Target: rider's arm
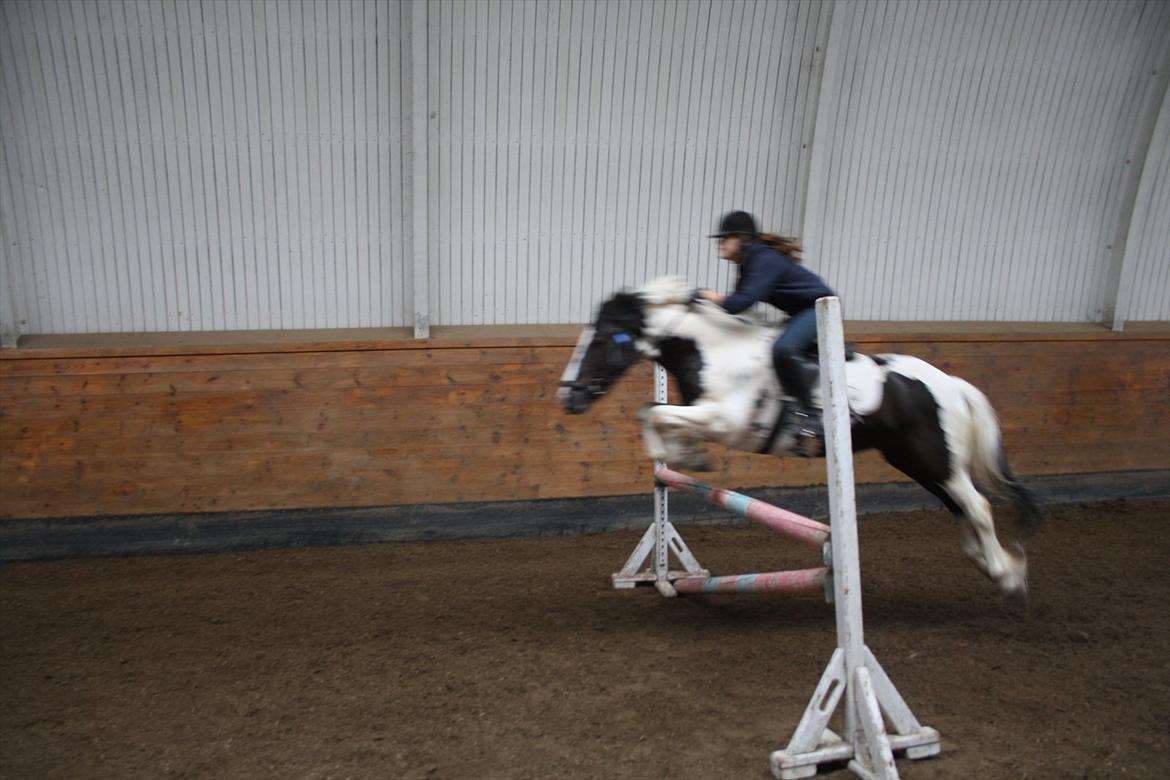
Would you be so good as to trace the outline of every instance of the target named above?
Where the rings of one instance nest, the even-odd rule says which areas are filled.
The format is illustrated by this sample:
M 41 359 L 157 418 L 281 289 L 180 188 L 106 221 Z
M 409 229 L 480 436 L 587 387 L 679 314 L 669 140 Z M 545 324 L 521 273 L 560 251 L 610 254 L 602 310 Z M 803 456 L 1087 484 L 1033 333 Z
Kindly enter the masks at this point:
M 765 299 L 784 275 L 786 270 L 783 261 L 775 262 L 759 257 L 755 262 L 741 267 L 742 272 L 735 291 L 724 299 L 722 306 L 728 313 L 737 314 Z

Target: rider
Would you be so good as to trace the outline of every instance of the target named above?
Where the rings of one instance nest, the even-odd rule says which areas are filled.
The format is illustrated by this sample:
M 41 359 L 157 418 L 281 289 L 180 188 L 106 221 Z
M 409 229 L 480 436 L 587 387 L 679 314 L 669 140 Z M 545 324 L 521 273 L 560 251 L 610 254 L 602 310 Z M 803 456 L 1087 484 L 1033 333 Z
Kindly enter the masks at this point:
M 723 307 L 728 313 L 737 314 L 758 302 L 766 302 L 787 313 L 790 317 L 773 346 L 773 362 L 780 384 L 795 400 L 795 408 L 788 412 L 785 433 L 793 434 L 809 442 L 824 438 L 821 420 L 814 407 L 799 357 L 817 340 L 815 305 L 817 298 L 836 295 L 832 289 L 817 275 L 800 265 L 800 244 L 797 239 L 759 232 L 755 218 L 743 211 L 733 211 L 723 216 L 716 233 L 709 237 L 718 239 L 719 256 L 738 265 L 738 279 L 734 293 L 725 295 L 708 290 L 699 290 L 700 296 Z

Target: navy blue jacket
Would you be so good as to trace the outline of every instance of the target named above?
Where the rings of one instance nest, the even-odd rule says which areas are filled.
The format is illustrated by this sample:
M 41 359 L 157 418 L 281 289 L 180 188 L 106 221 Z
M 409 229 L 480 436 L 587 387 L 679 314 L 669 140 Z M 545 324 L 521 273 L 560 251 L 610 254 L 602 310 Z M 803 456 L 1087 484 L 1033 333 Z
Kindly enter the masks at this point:
M 786 312 L 791 316 L 812 307 L 818 298 L 835 295 L 832 289 L 817 275 L 771 247 L 759 242 L 752 242 L 744 248 L 735 291 L 724 300 L 723 308 L 734 315 L 741 312 L 758 302 L 766 302 Z

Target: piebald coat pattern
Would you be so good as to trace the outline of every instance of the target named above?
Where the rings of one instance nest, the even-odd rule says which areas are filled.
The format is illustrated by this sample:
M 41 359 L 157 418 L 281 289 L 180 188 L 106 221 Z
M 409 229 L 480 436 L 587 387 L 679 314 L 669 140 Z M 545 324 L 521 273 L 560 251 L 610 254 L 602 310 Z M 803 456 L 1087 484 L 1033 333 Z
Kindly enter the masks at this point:
M 581 413 L 634 363 L 645 357 L 659 362 L 679 382 L 683 405 L 647 405 L 639 416 L 647 456 L 683 469 L 706 470 L 705 443 L 712 442 L 734 449 L 791 456 L 797 443 L 791 436 L 772 437 L 785 397 L 772 368 L 771 349 L 777 329 L 727 314 L 720 307 L 692 297 L 690 288 L 683 279 L 664 277 L 650 281 L 639 290 L 620 292 L 602 304 L 595 326 L 585 332 L 564 376 L 561 398 L 569 412 Z M 878 449 L 888 461 L 935 495 L 961 520 L 962 548 L 969 558 L 1007 593 L 1021 593 L 1027 588 L 1024 556 L 1009 554 L 997 540 L 989 502 L 976 486 L 1004 495 L 1022 508 L 1027 519 L 1038 517 L 1032 497 L 1015 479 L 1003 455 L 997 418 L 985 396 L 977 388 L 915 357 L 900 355 L 852 355 L 846 364 L 854 450 Z M 820 403 L 819 383 L 813 389 L 813 402 Z

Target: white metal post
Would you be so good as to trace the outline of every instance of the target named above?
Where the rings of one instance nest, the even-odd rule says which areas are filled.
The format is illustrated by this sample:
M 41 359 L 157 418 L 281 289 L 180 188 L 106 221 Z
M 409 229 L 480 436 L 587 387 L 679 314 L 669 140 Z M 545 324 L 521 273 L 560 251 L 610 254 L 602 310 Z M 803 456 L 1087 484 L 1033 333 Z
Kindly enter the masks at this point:
M 654 491 L 655 521 L 655 562 L 656 586 L 661 592 L 664 583 L 669 588 L 669 551 L 667 533 L 669 522 L 668 490 L 656 481 Z M 666 370 L 656 362 L 654 366 L 654 401 L 662 405 L 668 401 L 668 386 Z M 665 462 L 656 459 L 654 466 L 655 475 L 666 466 Z
M 430 335 L 429 304 L 428 252 L 429 248 L 427 156 L 428 101 L 427 68 L 427 0 L 413 0 L 410 6 L 410 68 L 409 81 L 411 85 L 409 165 L 410 184 L 409 189 L 412 205 L 409 230 L 413 280 L 412 291 L 414 338 L 426 338 Z
M 844 19 L 852 18 L 856 8 L 851 0 L 829 0 L 828 11 L 829 30 L 826 45 L 820 53 L 819 62 L 814 62 L 814 71 L 819 71 L 817 89 L 818 99 L 810 142 L 809 171 L 805 181 L 804 206 L 804 217 L 801 236 L 807 253 L 813 256 L 824 256 L 820 251 L 825 221 L 825 202 L 829 179 L 829 166 L 835 128 L 838 121 L 837 102 L 839 97 L 841 72 L 847 45 Z
M 858 546 L 848 390 L 844 361 L 844 339 L 838 298 L 820 300 L 816 307 L 822 392 L 831 534 L 838 647 L 843 651 L 847 675 L 862 664 L 863 635 Z M 855 709 L 847 697 L 845 715 L 847 737 L 856 727 Z
M 1164 149 L 1170 130 L 1170 68 L 1166 68 L 1160 78 L 1161 104 L 1155 118 L 1149 119 L 1149 127 L 1140 127 L 1137 132 L 1137 149 L 1127 161 L 1127 183 L 1123 193 L 1119 222 L 1114 241 L 1110 246 L 1110 263 L 1106 281 L 1103 313 L 1104 322 L 1115 331 L 1122 331 L 1131 312 L 1137 249 L 1128 241 L 1132 226 L 1157 218 L 1149 214 L 1150 197 L 1149 192 L 1158 174 L 1156 163 L 1159 155 L 1151 156 L 1150 151 Z
M 20 333 L 20 320 L 17 307 L 17 297 L 12 282 L 15 274 L 10 272 L 9 264 L 14 262 L 8 249 L 7 237 L 4 233 L 2 225 L 0 225 L 0 348 L 15 348 L 18 344 Z

